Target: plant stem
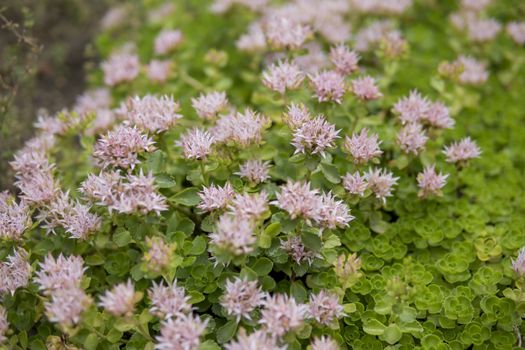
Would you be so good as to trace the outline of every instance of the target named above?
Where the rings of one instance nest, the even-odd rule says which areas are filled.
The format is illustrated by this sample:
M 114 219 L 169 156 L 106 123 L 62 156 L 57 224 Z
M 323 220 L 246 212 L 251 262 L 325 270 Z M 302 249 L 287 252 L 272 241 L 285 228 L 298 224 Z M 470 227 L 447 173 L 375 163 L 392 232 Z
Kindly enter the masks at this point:
M 205 85 L 204 85 L 194 78 L 189 75 L 184 71 L 180 71 L 179 74 L 180 77 L 182 81 L 183 81 L 189 85 L 197 90 L 205 91 L 207 89 Z

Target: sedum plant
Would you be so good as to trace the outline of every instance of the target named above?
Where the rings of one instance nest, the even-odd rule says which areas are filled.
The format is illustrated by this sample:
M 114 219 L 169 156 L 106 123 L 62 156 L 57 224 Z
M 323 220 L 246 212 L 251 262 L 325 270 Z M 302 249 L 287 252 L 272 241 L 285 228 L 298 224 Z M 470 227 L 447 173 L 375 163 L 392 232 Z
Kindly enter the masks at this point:
M 18 194 L 0 194 L 1 278 L 0 341 L 8 349 L 313 349 L 514 349 L 522 345 L 525 292 L 525 236 L 523 214 L 523 102 L 524 51 L 523 4 L 511 5 L 512 1 L 427 1 L 347 0 L 313 1 L 217 0 L 213 1 L 147 2 L 113 8 L 102 20 L 102 31 L 95 45 L 104 59 L 90 74 L 93 88 L 78 98 L 76 105 L 53 116 L 39 116 L 36 134 L 12 160 Z

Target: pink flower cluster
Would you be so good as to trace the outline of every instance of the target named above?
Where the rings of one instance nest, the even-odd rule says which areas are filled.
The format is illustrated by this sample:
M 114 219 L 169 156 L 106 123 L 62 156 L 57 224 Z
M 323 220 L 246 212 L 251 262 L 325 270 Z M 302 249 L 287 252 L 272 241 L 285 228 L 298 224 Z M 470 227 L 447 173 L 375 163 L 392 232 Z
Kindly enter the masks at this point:
M 123 83 L 132 81 L 140 74 L 140 62 L 137 55 L 129 50 L 124 49 L 111 55 L 106 61 L 102 62 L 101 67 L 104 73 L 104 81 L 107 86 L 114 86 Z
M 20 248 L 14 250 L 13 254 L 7 256 L 6 261 L 0 262 L 0 294 L 10 293 L 12 296 L 18 288 L 23 288 L 28 285 L 31 274 L 31 266 L 28 260 L 30 255 L 24 249 Z
M 259 144 L 262 140 L 262 133 L 269 121 L 266 117 L 248 108 L 246 108 L 243 113 L 237 112 L 231 113 L 218 119 L 216 124 L 210 131 L 216 143 L 232 143 L 241 146 L 247 146 L 251 144 Z
M 316 189 L 310 189 L 310 183 L 294 182 L 289 180 L 286 185 L 281 186 L 281 191 L 276 194 L 276 200 L 271 203 L 287 212 L 292 219 L 301 218 L 310 225 L 314 222 L 318 224 L 322 227 L 332 229 L 338 227 L 346 227 L 354 217 L 350 215 L 350 210 L 344 202 L 338 200 L 330 193 L 321 193 Z
M 182 116 L 176 112 L 180 111 L 180 107 L 178 103 L 174 101 L 173 96 L 164 95 L 159 97 L 151 95 L 147 95 L 143 97 L 136 96 L 127 100 L 125 113 L 128 121 L 142 130 L 155 133 L 159 133 L 167 130 L 173 127 Z
M 0 239 L 20 240 L 25 231 L 29 228 L 32 223 L 29 206 L 23 201 L 16 203 L 16 200 L 9 195 L 7 191 L 5 192 L 0 192 Z
M 167 210 L 166 198 L 157 192 L 154 185 L 155 180 L 152 174 L 144 175 L 141 170 L 138 176 L 129 174 L 124 177 L 117 172 L 101 172 L 98 176 L 91 174 L 88 177 L 82 184 L 80 191 L 90 200 L 99 205 L 106 206 L 110 212 L 114 211 L 127 214 L 131 213 L 146 214 L 150 212 L 155 212 L 159 216 L 161 211 Z
M 140 161 L 137 156 L 144 152 L 151 152 L 155 149 L 153 140 L 143 133 L 138 128 L 125 125 L 119 125 L 113 130 L 102 136 L 97 142 L 94 147 L 93 156 L 97 165 L 104 169 L 110 167 L 128 169 L 133 169 Z
M 192 105 L 200 118 L 207 119 L 214 119 L 217 117 L 218 113 L 224 110 L 228 107 L 228 100 L 225 92 L 212 92 L 207 94 L 202 94 L 197 98 L 192 98 Z

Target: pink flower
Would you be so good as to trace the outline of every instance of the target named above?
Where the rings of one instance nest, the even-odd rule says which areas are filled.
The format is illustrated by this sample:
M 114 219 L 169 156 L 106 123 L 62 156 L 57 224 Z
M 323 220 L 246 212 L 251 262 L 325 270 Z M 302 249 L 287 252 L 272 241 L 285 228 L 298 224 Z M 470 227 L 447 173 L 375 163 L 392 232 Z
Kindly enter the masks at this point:
M 216 125 L 210 131 L 214 138 L 216 143 L 226 143 L 231 142 L 239 146 L 247 146 L 253 144 L 259 144 L 262 140 L 262 133 L 267 124 L 270 122 L 268 118 L 248 108 L 243 113 L 237 112 L 229 114 L 218 119 Z
M 318 190 L 310 188 L 310 183 L 296 182 L 289 180 L 286 185 L 281 185 L 281 191 L 276 194 L 276 200 L 270 203 L 286 211 L 293 220 L 301 216 L 310 225 L 312 220 L 314 221 L 319 221 L 322 203 L 318 194 Z
M 155 24 L 160 23 L 172 16 L 176 10 L 176 6 L 175 4 L 168 1 L 165 2 L 157 6 L 148 12 L 148 21 Z
M 258 160 L 249 160 L 240 165 L 240 171 L 234 174 L 238 175 L 247 180 L 251 183 L 256 184 L 264 182 L 271 177 L 269 175 L 270 162 L 266 161 Z
M 7 192 L 0 192 L 0 239 L 20 240 L 25 231 L 31 226 L 32 222 L 30 215 L 30 208 L 24 201 L 16 202 L 15 198 L 12 198 Z
M 126 50 L 112 54 L 106 61 L 102 62 L 101 67 L 104 73 L 104 83 L 109 86 L 113 86 L 134 80 L 140 74 L 140 63 L 137 55 Z
M 28 260 L 28 253 L 22 248 L 17 248 L 11 255 L 7 256 L 6 261 L 0 263 L 0 295 L 9 292 L 12 296 L 18 288 L 22 288 L 28 286 L 31 273 L 31 266 Z
M 81 314 L 92 304 L 92 299 L 81 289 L 77 287 L 73 287 L 71 288 L 61 289 L 54 291 L 51 297 L 51 301 L 44 303 L 46 313 L 49 321 L 57 323 L 64 327 L 72 327 L 80 322 Z
M 386 0 L 351 0 L 352 8 L 359 12 L 375 14 L 386 14 L 397 15 L 401 14 L 407 10 L 412 4 L 412 0 L 398 0 L 394 1 Z
M 406 125 L 399 131 L 397 135 L 396 140 L 400 147 L 403 152 L 408 153 L 412 153 L 416 155 L 422 150 L 423 150 L 428 139 L 425 132 L 422 128 L 420 124 L 411 123 Z
M 368 135 L 369 131 L 367 128 L 363 128 L 359 134 L 355 133 L 350 137 L 346 136 L 343 147 L 345 151 L 351 154 L 353 158 L 354 164 L 364 164 L 374 158 L 381 156 L 382 152 L 379 146 L 382 142 L 378 138 L 377 134 Z
M 49 295 L 53 294 L 57 291 L 72 288 L 79 288 L 86 269 L 83 264 L 84 263 L 82 257 L 73 255 L 66 258 L 61 254 L 55 259 L 50 253 L 45 257 L 44 262 L 39 263 L 40 269 L 36 274 L 34 280 L 39 286 L 39 288 L 44 294 Z
M 363 76 L 365 77 L 358 78 L 353 80 L 351 90 L 354 95 L 360 99 L 365 101 L 377 99 L 383 96 L 376 84 L 375 79 L 369 76 Z
M 90 125 L 85 131 L 86 135 L 92 136 L 107 132 L 113 125 L 116 119 L 115 114 L 110 110 L 100 110 L 95 113 L 95 118 Z
M 287 333 L 295 330 L 302 326 L 308 310 L 306 305 L 297 303 L 294 298 L 283 294 L 277 294 L 267 298 L 264 303 L 264 308 L 261 312 L 261 318 L 259 322 L 264 328 L 267 333 L 275 337 L 282 337 Z
M 16 172 L 17 176 L 21 177 L 26 176 L 31 173 L 41 172 L 42 173 L 49 173 L 54 169 L 54 164 L 51 164 L 46 154 L 37 150 L 23 149 L 17 152 L 14 157 L 14 160 L 10 162 L 12 169 Z
M 342 228 L 347 227 L 350 221 L 355 218 L 351 215 L 350 216 L 350 211 L 347 205 L 342 201 L 334 199 L 336 198 L 330 193 L 324 193 L 320 195 L 321 204 L 319 216 L 319 224 L 323 227 L 330 229 L 334 229 L 338 227 Z
M 213 92 L 206 94 L 202 94 L 197 98 L 192 98 L 192 105 L 200 118 L 207 119 L 213 119 L 217 116 L 219 112 L 227 108 L 228 104 L 226 93 L 222 92 Z
M 360 58 L 358 54 L 354 51 L 349 49 L 347 45 L 342 44 L 331 48 L 330 53 L 330 58 L 331 62 L 335 65 L 337 71 L 341 74 L 348 75 L 358 70 L 359 69 L 358 64 Z
M 375 21 L 360 30 L 356 35 L 354 40 L 355 42 L 355 50 L 359 52 L 364 52 L 369 51 L 377 47 L 382 40 L 388 35 L 392 35 L 392 33 L 400 34 L 399 32 L 393 29 L 394 25 L 392 21 L 388 20 L 381 20 L 379 21 Z
M 154 185 L 155 179 L 151 173 L 144 175 L 142 171 L 137 175 L 127 175 L 126 178 L 127 182 L 121 181 L 119 192 L 113 194 L 114 202 L 108 208 L 110 212 L 114 210 L 120 213 L 130 214 L 131 213 L 143 214 L 144 215 L 151 212 L 155 212 L 159 216 L 160 212 L 168 209 L 166 202 L 166 198 L 157 192 Z
M 343 76 L 338 73 L 334 71 L 326 71 L 316 73 L 308 76 L 314 89 L 319 102 L 334 101 L 339 104 L 342 102 L 342 98 L 345 92 L 345 82 Z
M 215 232 L 210 234 L 210 244 L 218 248 L 219 250 L 227 252 L 236 256 L 247 254 L 253 251 L 255 247 L 256 238 L 253 233 L 253 224 L 245 218 L 235 216 L 229 213 L 221 215 L 217 224 Z
M 58 189 L 58 185 L 50 172 L 36 171 L 36 172 L 17 175 L 17 181 L 15 181 L 15 185 L 21 190 L 21 198 L 30 204 L 35 204 L 39 205 L 51 202 L 56 196 L 59 191 Z
M 512 267 L 515 272 L 521 277 L 525 276 L 525 247 L 519 251 L 518 257 L 514 260 L 512 260 Z
M 346 19 L 339 13 L 336 12 L 332 13 L 323 14 L 314 19 L 314 30 L 324 37 L 331 44 L 345 42 L 351 38 L 352 34 L 351 35 L 352 30 L 351 26 Z
M 271 65 L 263 72 L 262 81 L 265 86 L 270 89 L 284 95 L 287 90 L 294 90 L 299 88 L 304 78 L 304 74 L 297 65 L 285 61 L 281 61 L 276 64 Z
M 231 342 L 225 345 L 225 350 L 286 350 L 286 346 L 277 346 L 276 339 L 266 333 L 260 330 L 254 332 L 249 335 L 247 335 L 245 330 L 242 327 L 237 334 L 237 340 Z
M 321 258 L 319 254 L 312 250 L 304 246 L 300 236 L 292 236 L 286 240 L 282 240 L 280 245 L 283 250 L 291 257 L 296 264 L 301 264 L 303 261 L 311 265 L 316 257 Z
M 368 183 L 368 188 L 375 194 L 376 198 L 380 199 L 384 202 L 386 202 L 386 197 L 390 197 L 392 194 L 392 187 L 397 183 L 398 177 L 394 177 L 393 174 L 383 169 L 371 169 L 365 174 L 365 178 Z
M 494 19 L 486 19 L 474 18 L 474 19 L 467 21 L 467 27 L 468 35 L 471 40 L 475 42 L 486 42 L 494 39 L 501 29 L 501 24 Z
M 427 197 L 431 195 L 435 195 L 438 196 L 442 195 L 441 190 L 445 185 L 448 174 L 444 175 L 441 173 L 436 173 L 435 169 L 435 165 L 425 167 L 424 172 L 417 174 L 417 180 L 420 190 L 418 194 L 419 197 Z
M 226 183 L 223 187 L 212 185 L 208 187 L 204 187 L 199 193 L 201 200 L 200 204 L 196 207 L 204 212 L 208 212 L 220 209 L 225 209 L 235 196 L 235 192 L 233 188 L 230 183 Z
M 454 119 L 451 118 L 448 108 L 444 104 L 440 102 L 433 102 L 430 106 L 424 119 L 428 124 L 436 128 L 445 129 L 447 128 L 450 129 L 454 127 L 455 123 Z
M 509 22 L 506 26 L 506 31 L 511 38 L 518 44 L 521 45 L 525 44 L 525 21 L 518 22 L 516 21 L 512 21 L 514 22 Z
M 268 204 L 268 195 L 264 192 L 259 193 L 249 194 L 237 194 L 233 200 L 230 206 L 231 211 L 237 216 L 249 219 L 257 220 L 261 219 L 264 214 L 269 211 Z
M 143 260 L 146 262 L 148 270 L 159 273 L 163 272 L 164 269 L 169 266 L 173 258 L 172 254 L 174 247 L 165 243 L 163 239 L 159 237 L 146 237 L 146 244 L 148 248 L 148 251 L 144 253 Z
M 151 152 L 155 149 L 153 140 L 146 135 L 140 132 L 137 128 L 124 125 L 119 125 L 114 130 L 109 132 L 98 140 L 94 147 L 93 155 L 97 165 L 103 168 L 111 167 L 120 167 L 125 169 L 129 168 L 133 169 L 139 162 L 138 155 L 144 152 Z
M 339 302 L 339 298 L 334 294 L 332 294 L 322 289 L 318 294 L 311 294 L 309 302 L 309 315 L 316 321 L 320 324 L 328 326 L 338 319 L 344 316 L 343 307 Z
M 130 7 L 123 4 L 122 5 L 114 6 L 109 9 L 104 15 L 101 20 L 100 25 L 101 29 L 109 31 L 115 28 L 119 27 L 125 23 L 130 11 Z
M 430 103 L 426 97 L 422 97 L 420 93 L 416 90 L 411 90 L 409 97 L 404 97 L 397 102 L 394 107 L 393 110 L 394 113 L 398 114 L 402 124 L 411 123 L 416 123 L 425 118 L 428 112 L 430 107 Z
M 109 206 L 113 204 L 116 198 L 114 198 L 120 187 L 122 178 L 118 172 L 113 171 L 111 172 L 101 172 L 98 176 L 93 174 L 88 174 L 88 178 L 81 184 L 80 192 L 86 196 L 90 200 L 95 202 L 99 205 Z
M 110 290 L 106 291 L 104 295 L 100 297 L 100 305 L 109 313 L 115 316 L 119 316 L 132 315 L 135 308 L 135 304 L 139 301 L 135 292 L 134 286 L 130 280 L 128 280 L 127 283 L 120 283 L 115 286 Z
M 205 130 L 197 128 L 193 128 L 182 135 L 180 139 L 176 144 L 182 147 L 183 151 L 183 154 L 186 159 L 191 159 L 200 160 L 205 159 L 212 153 L 213 149 L 214 139 L 211 133 Z
M 159 33 L 155 39 L 154 46 L 155 53 L 159 55 L 164 55 L 170 53 L 174 49 L 181 44 L 183 37 L 181 30 L 164 30 Z
M 315 42 L 310 42 L 303 46 L 307 51 L 307 53 L 303 55 L 298 56 L 293 59 L 293 62 L 299 66 L 304 72 L 311 74 L 317 73 L 318 71 L 327 67 L 327 57 L 321 46 Z
M 101 218 L 97 215 L 89 212 L 90 207 L 82 205 L 79 201 L 74 201 L 69 197 L 69 193 L 60 192 L 53 201 L 40 211 L 38 218 L 44 222 L 47 233 L 55 233 L 55 228 L 61 226 L 69 233 L 71 238 L 85 240 L 93 233 L 100 229 L 101 223 Z
M 365 191 L 369 187 L 364 177 L 359 174 L 359 172 L 355 172 L 354 174 L 348 173 L 342 178 L 343 186 L 350 194 L 355 195 L 363 196 Z
M 177 282 L 175 279 L 173 282 L 166 285 L 161 281 L 158 285 L 154 281 L 152 286 L 148 291 L 148 295 L 151 301 L 152 306 L 150 308 L 150 312 L 157 317 L 167 319 L 173 317 L 178 317 L 190 313 L 192 309 L 191 305 L 188 302 L 190 297 L 186 295 L 184 288 L 177 286 Z
M 478 12 L 483 10 L 493 1 L 491 0 L 462 0 L 461 3 L 461 8 L 466 9 L 464 10 L 474 11 Z
M 327 149 L 335 147 L 335 141 L 338 137 L 339 130 L 336 130 L 335 126 L 327 121 L 322 115 L 319 115 L 315 118 L 307 121 L 297 128 L 294 132 L 291 144 L 296 148 L 294 154 L 301 153 L 319 154 L 323 155 Z
M 257 281 L 249 281 L 245 279 L 236 278 L 234 281 L 228 280 L 226 283 L 225 291 L 220 300 L 221 305 L 225 308 L 227 314 L 230 315 L 235 316 L 238 323 L 242 317 L 251 320 L 250 313 L 263 303 L 263 300 L 265 295 L 257 284 Z
M 127 109 L 127 117 L 130 122 L 141 129 L 146 131 L 159 133 L 167 130 L 173 127 L 182 116 L 182 115 L 176 113 L 181 109 L 178 103 L 174 101 L 173 96 L 164 95 L 159 97 L 150 95 L 147 95 L 141 98 L 137 96 L 128 99 L 126 107 Z
M 316 337 L 311 344 L 311 350 L 339 350 L 339 345 L 332 339 L 328 337 L 322 336 L 320 337 Z
M 446 161 L 450 163 L 463 163 L 471 159 L 477 158 L 481 155 L 481 151 L 474 141 L 471 140 L 469 136 L 457 142 L 455 142 L 448 146 L 445 146 L 443 152 L 446 156 Z
M 268 41 L 274 48 L 281 49 L 287 48 L 288 49 L 298 49 L 311 35 L 311 29 L 307 26 L 301 24 L 295 21 L 291 18 L 281 16 L 279 17 L 275 17 L 269 18 L 265 24 L 265 33 Z
M 292 104 L 288 106 L 287 112 L 284 115 L 283 120 L 285 124 L 289 127 L 294 130 L 298 128 L 304 124 L 308 121 L 312 119 L 309 111 L 305 105 L 301 103 L 299 104 L 292 103 Z
M 75 111 L 81 114 L 86 113 L 109 109 L 111 105 L 111 94 L 108 88 L 98 88 L 97 89 L 89 90 L 77 97 L 75 102 L 74 111 Z
M 265 50 L 266 46 L 266 37 L 263 30 L 261 24 L 257 22 L 253 22 L 248 28 L 248 32 L 242 35 L 236 42 L 236 46 L 239 50 L 247 52 L 257 52 Z
M 60 224 L 64 227 L 67 233 L 69 233 L 71 238 L 85 240 L 101 228 L 101 218 L 97 215 L 89 212 L 90 207 L 84 206 L 77 201 L 70 204 L 72 204 L 69 211 L 65 212 L 60 220 Z
M 163 83 L 167 81 L 169 77 L 172 70 L 173 64 L 170 60 L 151 60 L 147 67 L 147 75 L 149 80 L 155 83 Z
M 207 324 L 207 320 L 202 322 L 198 317 L 191 315 L 182 315 L 174 319 L 170 318 L 162 323 L 160 329 L 160 335 L 156 337 L 158 342 L 154 348 L 158 350 L 195 350 L 199 349 L 200 341 L 200 337 L 204 334 Z
M 463 71 L 459 78 L 460 82 L 467 85 L 481 85 L 487 81 L 488 77 L 488 73 L 486 69 L 486 65 L 482 62 L 468 56 L 461 56 L 456 60 L 461 63 L 463 67 Z

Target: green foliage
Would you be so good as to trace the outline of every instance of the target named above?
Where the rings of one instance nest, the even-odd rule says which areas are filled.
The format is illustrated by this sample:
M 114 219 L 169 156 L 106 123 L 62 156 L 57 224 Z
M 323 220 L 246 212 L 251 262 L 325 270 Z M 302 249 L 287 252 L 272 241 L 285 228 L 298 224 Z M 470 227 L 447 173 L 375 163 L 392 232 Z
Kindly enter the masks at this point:
M 415 1 L 414 7 L 395 22 L 407 39 L 410 51 L 397 61 L 387 58 L 384 49 L 362 55 L 362 67 L 370 74 L 379 77 L 383 100 L 362 103 L 348 96 L 341 105 L 315 103 L 307 87 L 281 97 L 260 86 L 263 55 L 249 55 L 236 49 L 234 43 L 256 14 L 240 6 L 223 15 L 211 14 L 206 1 L 176 1 L 177 10 L 158 24 L 136 15 L 139 27 L 105 31 L 97 38 L 96 47 L 104 59 L 128 41 L 134 42 L 142 64 L 154 59 L 153 42 L 160 29 L 180 27 L 185 37 L 182 46 L 168 56 L 175 63 L 174 74 L 164 85 L 154 84 L 142 74 L 132 82 L 114 87 L 111 91 L 115 108 L 129 95 L 170 94 L 180 101 L 183 117 L 178 127 L 153 136 L 158 150 L 142 157 L 137 169 L 154 174 L 156 189 L 167 198 L 168 209 L 160 215 L 114 214 L 98 206 L 92 209 L 104 218 L 102 228 L 86 241 L 69 239 L 61 228 L 56 235 L 47 235 L 37 224 L 25 232 L 22 241 L 34 271 L 47 254 L 81 255 L 87 268 L 82 288 L 97 298 L 114 285 L 132 279 L 141 298 L 133 315 L 115 317 L 91 304 L 76 327 L 65 330 L 48 320 L 45 313 L 45 298 L 34 283 L 2 297 L 10 327 L 6 348 L 18 349 L 153 349 L 162 321 L 150 314 L 147 293 L 152 281 L 176 281 L 183 287 L 198 316 L 209 321 L 199 349 L 205 350 L 220 349 L 243 330 L 257 329 L 258 311 L 252 320 L 236 320 L 219 304 L 227 282 L 238 276 L 257 283 L 265 293 L 286 293 L 300 303 L 307 303 L 311 295 L 323 289 L 336 293 L 346 313 L 335 325 L 321 326 L 312 321 L 284 338 L 289 349 L 307 348 L 310 339 L 326 334 L 337 341 L 342 349 L 420 349 L 424 350 L 489 349 L 514 349 L 520 344 L 525 312 L 525 283 L 511 270 L 511 262 L 525 242 L 525 209 L 523 173 L 525 166 L 525 99 L 521 96 L 525 88 L 525 51 L 503 34 L 486 45 L 471 44 L 445 20 L 455 7 L 452 1 Z M 252 254 L 231 257 L 210 244 L 210 233 L 216 232 L 219 212 L 205 213 L 199 209 L 201 187 L 229 182 L 237 193 L 265 191 L 273 202 L 280 187 L 288 178 L 311 181 L 313 187 L 334 193 L 350 206 L 355 217 L 347 228 L 315 229 L 272 205 L 253 230 L 257 241 Z M 350 171 L 363 171 L 338 149 L 322 157 L 294 153 L 289 129 L 280 121 L 286 104 L 291 101 L 304 101 L 315 113 L 322 113 L 346 135 L 365 126 L 379 133 L 387 159 L 383 163 L 401 177 L 394 194 L 383 204 L 368 190 L 359 198 L 346 194 L 340 177 Z M 233 106 L 250 106 L 270 117 L 272 134 L 259 144 L 245 147 L 223 146 L 220 155 L 202 162 L 184 159 L 174 144 L 186 127 L 208 125 L 198 119 L 191 105 L 191 97 L 214 90 L 225 90 Z M 456 121 L 456 128 L 435 134 L 424 153 L 417 156 L 401 154 L 395 145 L 395 124 L 389 111 L 392 105 L 414 88 L 448 105 Z M 89 159 L 96 137 L 65 135 L 53 155 L 58 173 L 64 173 L 62 187 L 74 191 L 92 170 Z M 463 87 L 438 74 L 439 63 L 469 53 L 489 62 L 490 79 L 480 87 Z M 463 168 L 444 163 L 440 146 L 467 135 L 479 142 L 483 155 Z M 433 162 L 450 175 L 442 196 L 425 199 L 417 197 L 416 173 Z M 237 175 L 239 164 L 254 157 L 272 161 L 270 181 L 255 185 Z M 159 272 L 150 268 L 148 257 L 151 236 L 170 244 L 169 264 Z M 510 1 L 494 2 L 487 13 L 507 22 L 523 14 L 523 6 Z M 295 262 L 281 244 L 293 235 L 312 255 L 311 261 Z M 94 87 L 102 85 L 101 70 L 91 70 L 89 79 Z M 15 244 L 8 242 L 0 248 L 2 259 L 10 254 Z M 145 11 L 161 5 L 155 1 L 144 1 Z M 352 18 L 357 29 L 368 23 L 366 19 Z M 326 49 L 330 44 L 319 39 Z

